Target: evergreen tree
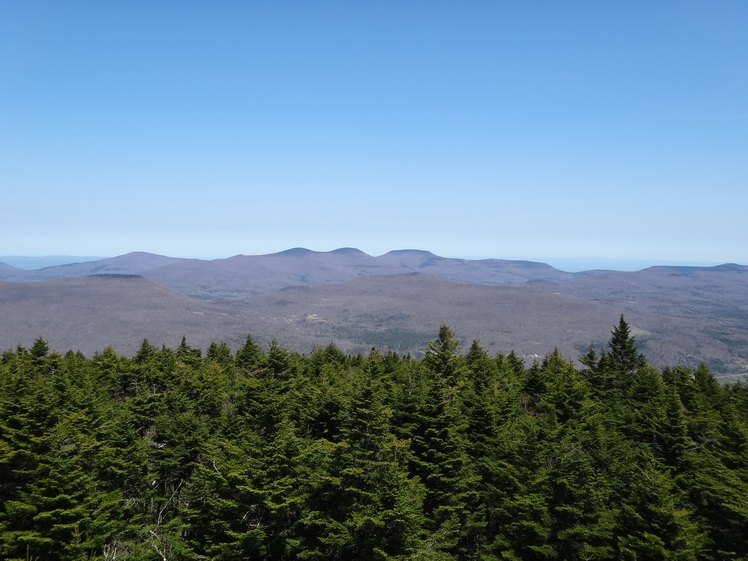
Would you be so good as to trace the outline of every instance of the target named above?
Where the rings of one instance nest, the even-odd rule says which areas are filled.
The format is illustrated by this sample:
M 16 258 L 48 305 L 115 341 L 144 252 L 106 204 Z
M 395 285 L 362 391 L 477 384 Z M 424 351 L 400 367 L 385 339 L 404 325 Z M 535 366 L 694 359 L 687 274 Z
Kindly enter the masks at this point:
M 626 501 L 622 506 L 617 517 L 615 531 L 617 535 L 616 546 L 616 557 L 620 559 L 653 559 L 691 561 L 700 558 L 706 542 L 704 534 L 693 519 L 693 512 L 683 505 L 682 496 L 667 473 L 660 470 L 654 461 L 649 461 L 636 468 L 630 480 L 631 487 L 628 491 Z
M 313 488 L 308 503 L 310 509 L 305 523 L 315 528 L 315 540 L 302 555 L 307 556 L 314 552 L 323 559 L 406 559 L 422 547 L 422 517 L 421 512 L 422 486 L 407 473 L 409 455 L 407 443 L 397 440 L 389 430 L 390 412 L 383 403 L 382 390 L 377 373 L 382 363 L 378 356 L 369 357 L 353 384 L 351 397 L 342 412 L 340 440 L 333 448 L 327 475 L 321 480 L 322 486 Z
M 412 447 L 414 454 L 413 471 L 427 487 L 423 510 L 430 522 L 431 536 L 429 540 L 435 552 L 465 558 L 477 548 L 476 537 L 481 525 L 480 517 L 474 515 L 478 499 L 477 485 L 479 478 L 468 455 L 469 445 L 466 419 L 461 413 L 460 387 L 467 371 L 457 354 L 457 342 L 452 331 L 445 326 L 441 327 L 438 339 L 430 344 L 424 363 L 431 377 L 428 391 L 419 414 L 418 425 L 412 435 Z
M 261 349 L 255 342 L 251 335 L 247 335 L 244 345 L 237 351 L 235 359 L 236 365 L 239 370 L 245 374 L 249 374 L 265 366 L 266 358 Z
M 612 535 L 614 512 L 610 509 L 611 487 L 602 468 L 604 464 L 598 456 L 602 448 L 602 430 L 587 381 L 555 350 L 543 361 L 541 373 L 545 388 L 538 405 L 539 419 L 545 445 L 539 449 L 545 458 L 546 480 L 550 525 L 549 546 L 560 559 L 608 557 L 612 551 Z
M 453 330 L 446 325 L 442 325 L 439 330 L 438 337 L 429 343 L 429 347 L 425 351 L 424 364 L 427 368 L 441 377 L 449 384 L 455 386 L 461 383 L 467 372 L 462 357 L 458 355 L 459 342 Z
M 302 357 L 272 341 L 265 356 L 250 336 L 234 358 L 225 344 L 210 344 L 205 357 L 183 339 L 176 349 L 152 347 L 146 339 L 131 360 L 107 348 L 89 360 L 79 352 L 52 353 L 44 340 L 0 354 L 0 558 L 10 560 L 213 559 L 217 561 L 322 559 L 463 560 L 635 559 L 716 560 L 746 559 L 748 520 L 748 390 L 744 384 L 723 385 L 705 368 L 666 367 L 661 373 L 645 362 L 622 316 L 607 350 L 584 355 L 581 371 L 555 351 L 527 368 L 513 352 L 492 357 L 475 340 L 463 357 L 452 329 L 443 325 L 421 359 L 393 353 L 347 356 L 331 344 Z
M 625 320 L 622 314 L 619 323 L 612 331 L 612 336 L 609 343 L 610 349 L 609 354 L 612 364 L 619 372 L 623 376 L 631 376 L 637 369 L 642 367 L 646 363 L 644 356 L 637 350 L 635 337 L 631 335 L 631 329 L 629 325 Z
M 618 325 L 611 332 L 612 336 L 609 342 L 609 350 L 602 350 L 595 365 L 594 361 L 597 355 L 592 348 L 582 359 L 582 363 L 588 367 L 588 375 L 593 386 L 601 396 L 606 396 L 614 391 L 616 398 L 626 395 L 632 380 L 639 368 L 643 367 L 646 363 L 644 355 L 637 350 L 635 337 L 631 335 L 631 329 L 629 325 L 621 314 Z
M 120 490 L 108 491 L 100 489 L 97 480 L 95 457 L 96 443 L 84 429 L 90 430 L 90 420 L 82 413 L 68 415 L 38 441 L 37 462 L 32 473 L 32 480 L 20 490 L 16 499 L 6 501 L 2 537 L 4 558 L 24 558 L 29 556 L 52 561 L 63 561 L 87 558 L 101 552 L 104 546 L 119 529 L 121 494 Z

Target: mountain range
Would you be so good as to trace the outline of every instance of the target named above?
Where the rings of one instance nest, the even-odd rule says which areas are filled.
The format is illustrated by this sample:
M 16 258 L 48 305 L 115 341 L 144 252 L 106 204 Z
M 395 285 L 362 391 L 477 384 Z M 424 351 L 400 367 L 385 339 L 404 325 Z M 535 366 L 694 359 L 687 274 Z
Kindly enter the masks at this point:
M 510 260 L 471 260 L 440 257 L 424 250 L 397 250 L 375 257 L 350 247 L 322 253 L 297 247 L 280 253 L 211 260 L 187 259 L 136 252 L 112 258 L 27 270 L 0 263 L 0 351 L 31 344 L 36 337 L 43 337 L 55 351 L 79 350 L 88 356 L 109 347 L 132 356 L 145 338 L 152 344 L 174 346 L 184 337 L 191 346 L 204 348 L 211 342 L 225 342 L 236 349 L 249 334 L 266 345 L 272 338 L 293 351 L 304 352 L 333 343 L 345 352 L 368 352 L 372 347 L 419 354 L 436 335 L 440 324 L 449 324 L 466 345 L 476 338 L 492 353 L 513 351 L 530 363 L 556 348 L 573 361 L 591 347 L 603 348 L 622 313 L 632 328 L 642 351 L 653 364 L 694 367 L 703 361 L 718 376 L 736 378 L 748 374 L 748 266 L 729 264 L 712 267 L 654 267 L 632 272 L 596 270 L 571 274 L 537 262 Z

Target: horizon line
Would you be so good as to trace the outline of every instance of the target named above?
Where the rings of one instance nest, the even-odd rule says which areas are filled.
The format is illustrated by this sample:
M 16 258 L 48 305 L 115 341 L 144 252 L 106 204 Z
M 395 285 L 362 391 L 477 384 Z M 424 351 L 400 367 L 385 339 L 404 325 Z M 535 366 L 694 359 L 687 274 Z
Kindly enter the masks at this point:
M 445 259 L 460 259 L 470 261 L 492 260 L 523 261 L 545 264 L 566 272 L 580 272 L 596 270 L 627 271 L 635 271 L 657 266 L 712 267 L 723 265 L 745 265 L 735 261 L 717 261 L 674 259 L 621 258 L 597 256 L 541 257 L 520 257 L 516 256 L 500 257 L 472 256 L 455 256 L 441 255 L 428 250 L 414 248 L 394 249 L 378 255 L 373 255 L 354 247 L 345 246 L 330 250 L 315 250 L 298 246 L 279 251 L 249 254 L 238 253 L 222 257 L 208 256 L 178 256 L 142 250 L 137 250 L 106 256 L 59 254 L 36 255 L 22 254 L 0 256 L 0 262 L 16 268 L 28 270 L 116 258 L 135 253 L 143 253 L 156 256 L 178 259 L 194 259 L 204 261 L 220 260 L 243 256 L 248 257 L 255 257 L 280 254 L 296 250 L 322 254 L 340 252 L 344 250 L 361 252 L 372 257 L 381 257 L 390 253 L 411 251 L 429 253 Z

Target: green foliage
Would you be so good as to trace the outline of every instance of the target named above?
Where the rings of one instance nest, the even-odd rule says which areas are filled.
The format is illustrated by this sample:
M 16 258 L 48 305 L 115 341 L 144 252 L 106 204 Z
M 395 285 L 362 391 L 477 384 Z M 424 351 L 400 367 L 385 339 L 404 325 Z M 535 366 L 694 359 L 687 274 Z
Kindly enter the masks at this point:
M 89 359 L 78 353 L 53 354 L 43 339 L 0 355 L 0 558 L 12 560 L 278 560 L 315 559 L 399 560 L 702 559 L 745 559 L 748 543 L 748 391 L 743 385 L 721 386 L 704 365 L 692 370 L 677 366 L 658 371 L 638 352 L 630 327 L 621 316 L 607 349 L 586 353 L 579 369 L 555 350 L 527 369 L 514 352 L 491 356 L 474 340 L 463 355 L 456 334 L 443 325 L 420 359 L 391 353 L 347 356 L 331 344 L 303 357 L 272 341 L 264 353 L 250 335 L 234 355 L 227 345 L 212 343 L 204 354 L 183 340 L 176 349 L 156 348 L 145 340 L 133 358 L 120 357 L 109 347 Z

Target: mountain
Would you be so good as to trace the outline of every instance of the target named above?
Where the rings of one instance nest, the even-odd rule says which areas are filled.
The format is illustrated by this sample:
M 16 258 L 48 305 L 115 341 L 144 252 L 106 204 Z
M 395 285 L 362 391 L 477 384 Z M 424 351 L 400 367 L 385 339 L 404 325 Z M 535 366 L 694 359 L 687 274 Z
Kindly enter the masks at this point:
M 151 270 L 178 262 L 190 260 L 169 257 L 143 252 L 133 252 L 121 256 L 77 263 L 71 263 L 30 270 L 13 268 L 13 270 L 7 270 L 0 267 L 0 280 L 15 281 L 35 281 L 77 277 L 98 274 L 142 274 Z
M 184 335 L 192 346 L 204 348 L 212 341 L 227 343 L 237 349 L 249 332 L 264 345 L 274 338 L 289 349 L 305 352 L 332 342 L 346 352 L 366 352 L 373 347 L 418 355 L 435 336 L 441 322 L 451 325 L 466 346 L 475 337 L 492 353 L 515 351 L 529 363 L 557 347 L 567 358 L 576 359 L 592 345 L 602 349 L 621 312 L 621 306 L 554 291 L 534 283 L 511 287 L 488 286 L 460 283 L 420 273 L 362 277 L 338 284 L 292 287 L 240 300 L 215 302 L 193 299 L 139 276 L 104 275 L 28 283 L 0 282 L 0 308 L 4 317 L 0 327 L 0 350 L 30 344 L 37 336 L 46 339 L 54 350 L 75 349 L 90 355 L 109 345 L 122 354 L 133 355 L 145 337 L 154 345 L 176 346 Z M 694 366 L 703 361 L 719 375 L 737 375 L 747 372 L 745 325 L 725 324 L 707 317 L 677 317 L 640 309 L 625 312 L 643 351 L 653 364 Z
M 4 262 L 0 262 L 0 278 L 5 279 L 10 279 L 18 276 L 20 280 L 24 273 L 21 269 L 15 267 Z
M 43 336 L 55 350 L 74 349 L 89 355 L 110 345 L 121 353 L 133 354 L 145 337 L 154 345 L 176 346 L 184 335 L 193 346 L 205 347 L 212 341 L 225 341 L 237 347 L 249 333 L 265 343 L 274 338 L 290 348 L 306 351 L 333 342 L 347 352 L 367 352 L 373 345 L 404 352 L 419 353 L 435 335 L 441 322 L 451 325 L 466 342 L 479 337 L 488 350 L 505 353 L 513 349 L 532 358 L 552 350 L 551 340 L 571 357 L 582 353 L 590 342 L 604 340 L 616 316 L 616 310 L 578 298 L 535 291 L 525 287 L 490 287 L 460 283 L 418 273 L 401 275 L 370 276 L 339 284 L 288 288 L 235 302 L 210 302 L 189 298 L 140 276 L 103 275 L 27 283 L 0 282 L 0 305 L 4 320 L 0 329 L 0 348 L 7 349 Z
M 573 276 L 543 264 L 524 261 L 494 260 L 469 260 L 439 257 L 429 252 L 417 250 L 397 250 L 375 258 L 354 248 L 343 248 L 329 252 L 316 252 L 301 247 L 273 254 L 248 256 L 239 255 L 224 259 L 206 260 L 173 258 L 138 252 L 103 260 L 52 267 L 30 271 L 15 269 L 10 271 L 0 270 L 0 280 L 17 281 L 46 280 L 96 274 L 139 274 L 191 297 L 208 300 L 230 300 L 270 292 L 291 286 L 308 286 L 339 283 L 365 276 L 420 272 L 447 279 L 476 284 L 511 286 L 530 281 L 562 281 Z
M 51 256 L 0 256 L 0 262 L 10 265 L 17 268 L 27 270 L 67 264 L 98 260 L 104 259 L 104 257 L 53 255 Z
M 414 353 L 422 351 L 443 323 L 449 324 L 466 343 L 476 337 L 492 352 L 514 351 L 532 361 L 557 347 L 567 357 L 574 360 L 592 345 L 602 348 L 621 313 L 634 328 L 640 347 L 654 364 L 694 366 L 703 361 L 719 376 L 748 374 L 748 267 L 732 264 L 709 267 L 653 267 L 636 272 L 600 271 L 565 273 L 544 264 L 522 261 L 450 259 L 419 250 L 397 250 L 375 258 L 351 247 L 323 253 L 297 248 L 273 254 L 213 260 L 179 259 L 138 252 L 98 261 L 27 271 L 0 265 L 0 342 L 0 350 L 28 344 L 41 335 L 57 350 L 75 349 L 90 354 L 110 345 L 124 354 L 133 354 L 145 337 L 153 344 L 173 346 L 185 335 L 193 346 L 204 348 L 212 341 L 223 341 L 236 348 L 249 333 L 265 344 L 274 338 L 291 349 L 304 352 L 333 342 L 346 352 L 366 352 L 373 346 Z
M 154 345 L 176 346 L 184 334 L 200 346 L 223 339 L 228 332 L 242 332 L 246 327 L 213 304 L 189 298 L 143 277 L 126 275 L 96 275 L 92 276 L 21 283 L 0 281 L 0 307 L 3 319 L 0 325 L 0 349 L 6 350 L 19 344 L 28 346 L 36 337 L 43 337 L 56 351 L 79 350 L 88 356 L 109 346 L 122 353 L 133 354 L 145 337 Z

